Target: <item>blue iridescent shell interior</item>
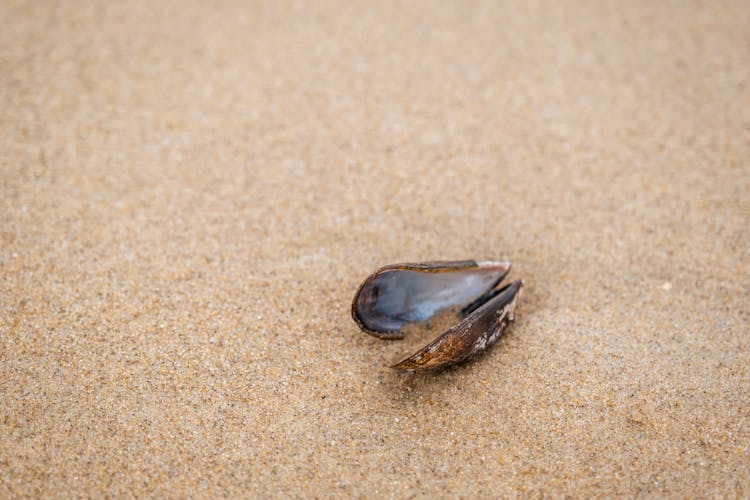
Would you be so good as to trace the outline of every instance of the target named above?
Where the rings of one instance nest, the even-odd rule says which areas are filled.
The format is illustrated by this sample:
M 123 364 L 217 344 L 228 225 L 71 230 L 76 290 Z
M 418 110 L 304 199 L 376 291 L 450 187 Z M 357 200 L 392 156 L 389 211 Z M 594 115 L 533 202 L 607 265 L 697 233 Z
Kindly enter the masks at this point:
M 377 332 L 392 332 L 400 330 L 406 323 L 426 320 L 442 309 L 469 304 L 497 284 L 508 273 L 509 263 L 503 262 L 482 262 L 468 268 L 465 264 L 454 269 L 444 265 L 438 272 L 427 269 L 402 268 L 386 269 L 371 276 L 361 288 L 355 302 L 356 311 L 360 320 L 367 329 Z

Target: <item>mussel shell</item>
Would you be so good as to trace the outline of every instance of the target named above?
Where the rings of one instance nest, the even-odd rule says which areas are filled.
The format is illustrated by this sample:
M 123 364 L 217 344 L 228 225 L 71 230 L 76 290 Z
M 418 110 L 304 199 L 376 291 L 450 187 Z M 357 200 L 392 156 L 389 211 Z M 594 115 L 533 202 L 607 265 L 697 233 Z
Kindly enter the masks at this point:
M 471 307 L 478 300 L 482 300 L 507 274 L 510 269 L 510 262 L 504 262 L 464 260 L 460 261 L 436 261 L 420 263 L 393 264 L 379 269 L 369 276 L 358 289 L 352 303 L 352 316 L 363 331 L 380 338 L 397 339 L 403 338 L 402 327 L 409 322 L 426 320 L 441 309 L 457 306 Z
M 391 367 L 404 370 L 425 370 L 439 368 L 463 362 L 487 349 L 501 337 L 508 325 L 514 321 L 514 315 L 516 304 L 523 286 L 523 281 L 517 281 L 496 291 L 495 295 L 468 315 L 456 326 L 446 331 L 415 353 Z

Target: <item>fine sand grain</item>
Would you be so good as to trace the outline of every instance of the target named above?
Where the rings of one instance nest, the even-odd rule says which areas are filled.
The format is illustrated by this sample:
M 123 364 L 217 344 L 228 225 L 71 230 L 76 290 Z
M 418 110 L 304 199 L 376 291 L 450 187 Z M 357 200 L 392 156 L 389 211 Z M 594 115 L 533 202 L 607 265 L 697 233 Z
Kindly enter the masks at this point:
M 399 496 L 636 495 L 750 496 L 750 6 L 747 1 L 342 2 L 57 2 L 0 1 L 0 496 L 183 495 Z M 450 313 L 411 330 L 405 341 L 383 341 L 359 332 L 348 311 L 359 282 L 378 266 L 393 262 L 467 258 L 512 260 L 511 276 L 527 282 L 515 323 L 496 346 L 476 361 L 438 373 L 409 375 L 386 367 L 423 344 L 452 320 Z

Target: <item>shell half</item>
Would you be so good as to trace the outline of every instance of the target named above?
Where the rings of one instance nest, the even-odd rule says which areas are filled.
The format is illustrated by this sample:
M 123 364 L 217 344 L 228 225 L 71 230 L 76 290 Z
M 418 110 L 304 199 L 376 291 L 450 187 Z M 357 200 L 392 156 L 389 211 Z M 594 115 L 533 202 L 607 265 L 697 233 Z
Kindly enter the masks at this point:
M 515 321 L 515 309 L 524 281 L 517 281 L 499 290 L 497 294 L 468 315 L 456 326 L 446 331 L 415 353 L 391 367 L 404 370 L 416 370 L 435 369 L 463 362 L 484 351 L 499 340 L 508 325 Z
M 511 263 L 490 261 L 482 262 L 467 261 L 437 261 L 421 263 L 394 264 L 380 268 L 368 277 L 357 290 L 352 305 L 352 316 L 363 331 L 381 338 L 403 339 L 402 327 L 409 322 L 426 320 L 442 309 L 470 305 L 495 287 L 507 275 Z

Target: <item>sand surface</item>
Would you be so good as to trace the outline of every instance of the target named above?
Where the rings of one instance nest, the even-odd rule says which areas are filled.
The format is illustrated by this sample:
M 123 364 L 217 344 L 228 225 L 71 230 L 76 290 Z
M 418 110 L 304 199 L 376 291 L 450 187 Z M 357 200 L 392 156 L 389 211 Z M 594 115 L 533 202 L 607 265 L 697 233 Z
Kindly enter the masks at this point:
M 155 495 L 432 496 L 595 495 L 750 496 L 750 5 L 747 1 L 673 2 L 291 2 L 28 2 L 0 1 L 0 496 L 120 494 Z M 348 311 L 358 283 L 378 266 L 394 262 L 467 258 L 512 260 L 511 278 L 527 282 L 515 324 L 492 350 L 474 362 L 436 374 L 399 373 L 386 367 L 439 333 L 441 321 L 414 329 L 405 341 L 383 341 L 359 332 Z

